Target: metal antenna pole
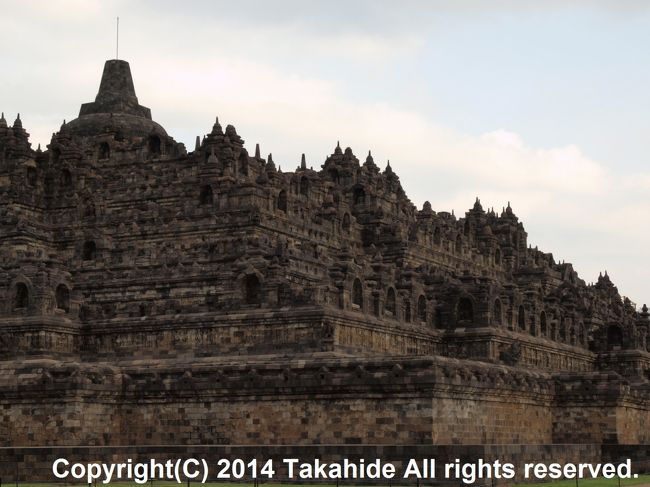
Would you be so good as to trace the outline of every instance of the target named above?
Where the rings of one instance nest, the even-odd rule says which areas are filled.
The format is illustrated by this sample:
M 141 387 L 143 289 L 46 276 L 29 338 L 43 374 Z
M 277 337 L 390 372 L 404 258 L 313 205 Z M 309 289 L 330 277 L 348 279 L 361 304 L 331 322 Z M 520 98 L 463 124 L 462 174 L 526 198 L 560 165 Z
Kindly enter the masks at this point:
M 116 60 L 119 59 L 119 16 L 117 17 L 116 28 Z

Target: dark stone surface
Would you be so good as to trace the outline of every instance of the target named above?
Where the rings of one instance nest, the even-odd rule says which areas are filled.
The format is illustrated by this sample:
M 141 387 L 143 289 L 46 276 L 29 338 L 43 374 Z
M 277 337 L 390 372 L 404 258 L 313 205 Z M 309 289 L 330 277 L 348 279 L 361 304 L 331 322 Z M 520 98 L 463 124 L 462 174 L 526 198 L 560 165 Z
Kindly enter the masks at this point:
M 99 89 L 95 102 L 82 104 L 79 115 L 81 116 L 100 113 L 121 113 L 151 119 L 151 113 L 150 109 L 139 105 L 136 95 L 129 64 L 125 61 L 121 60 L 108 60 L 105 64 Z

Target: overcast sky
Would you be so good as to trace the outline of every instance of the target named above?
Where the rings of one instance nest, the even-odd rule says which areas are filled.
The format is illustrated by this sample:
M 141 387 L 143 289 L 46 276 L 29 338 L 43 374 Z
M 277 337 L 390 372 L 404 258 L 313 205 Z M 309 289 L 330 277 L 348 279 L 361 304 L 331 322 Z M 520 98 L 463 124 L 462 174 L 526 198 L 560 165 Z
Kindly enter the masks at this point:
M 104 61 L 115 57 L 115 17 L 120 16 L 120 58 L 130 62 L 140 103 L 151 108 L 154 119 L 191 150 L 196 136 L 209 132 L 217 114 L 223 126 L 232 122 L 252 152 L 255 142 L 284 169 L 295 169 L 304 151 L 309 165 L 319 168 L 339 140 L 362 159 L 370 148 L 380 167 L 389 159 L 410 198 L 419 207 L 428 199 L 434 208 L 462 215 L 479 196 L 484 206 L 500 209 L 510 201 L 529 234 L 530 244 L 573 264 L 582 278 L 591 283 L 606 269 L 622 293 L 639 305 L 649 301 L 648 279 L 650 192 L 650 113 L 650 3 L 631 0 L 621 7 L 617 1 L 351 1 L 105 1 L 69 0 L 40 2 L 0 0 L 0 41 L 1 45 L 0 106 L 10 124 L 19 112 L 34 145 L 46 145 L 63 120 L 76 118 L 81 103 L 95 100 Z

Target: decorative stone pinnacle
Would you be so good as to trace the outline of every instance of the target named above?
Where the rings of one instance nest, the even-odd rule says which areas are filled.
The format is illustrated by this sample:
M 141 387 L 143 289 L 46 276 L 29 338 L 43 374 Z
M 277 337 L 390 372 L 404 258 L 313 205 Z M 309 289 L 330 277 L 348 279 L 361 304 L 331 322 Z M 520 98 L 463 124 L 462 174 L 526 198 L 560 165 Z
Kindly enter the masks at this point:
M 127 61 L 113 59 L 105 62 L 99 89 L 94 102 L 82 104 L 79 116 L 98 113 L 111 113 L 128 114 L 151 119 L 151 113 L 150 109 L 139 105 L 134 86 L 129 64 Z
M 267 171 L 274 172 L 276 171 L 275 165 L 272 158 L 272 153 L 269 153 L 267 160 L 267 166 L 266 164 L 267 170 Z
M 213 134 L 219 134 L 219 135 L 223 134 L 222 128 L 219 122 L 218 117 L 216 117 L 216 120 L 213 126 L 212 133 Z
M 368 152 L 368 156 L 367 157 L 364 165 L 373 170 L 378 170 L 377 166 L 375 165 L 374 160 L 371 154 L 371 153 L 370 149 Z

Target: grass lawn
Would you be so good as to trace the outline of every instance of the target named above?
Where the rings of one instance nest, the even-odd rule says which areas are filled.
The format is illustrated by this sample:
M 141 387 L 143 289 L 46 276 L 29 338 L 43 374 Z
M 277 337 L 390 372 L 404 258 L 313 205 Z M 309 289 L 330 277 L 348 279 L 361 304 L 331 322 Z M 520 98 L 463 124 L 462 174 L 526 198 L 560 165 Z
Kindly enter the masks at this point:
M 596 478 L 594 479 L 579 479 L 577 485 L 580 487 L 619 487 L 619 478 L 608 479 L 600 478 Z M 529 483 L 525 484 L 515 484 L 516 486 L 527 487 L 534 485 L 542 485 L 546 487 L 576 487 L 576 479 L 572 480 L 565 480 L 539 483 L 533 484 Z M 638 477 L 639 478 L 623 479 L 620 480 L 620 485 L 624 487 L 645 484 L 650 484 L 650 475 L 645 474 Z
M 108 484 L 96 483 L 97 487 L 107 485 L 114 487 L 187 487 L 187 482 L 180 484 L 170 481 L 155 481 L 142 484 L 138 484 L 134 482 L 112 482 Z M 578 487 L 619 487 L 619 482 L 618 478 L 611 479 L 598 478 L 578 480 Z M 523 483 L 515 484 L 515 487 L 528 487 L 536 485 L 547 487 L 576 487 L 576 480 L 569 480 L 535 483 Z M 253 481 L 245 483 L 229 483 L 225 482 L 200 484 L 199 482 L 191 482 L 190 487 L 253 487 Z M 45 487 L 88 486 L 84 483 L 25 483 L 19 482 L 17 487 Z M 645 474 L 633 479 L 622 479 L 620 483 L 621 487 L 626 487 L 645 484 L 650 485 L 650 474 Z M 260 482 L 260 487 L 288 487 L 302 485 L 298 483 L 266 483 Z M 302 484 L 311 487 L 336 487 L 336 484 Z M 341 481 L 340 487 L 351 487 L 359 484 Z M 414 487 L 416 483 L 402 484 L 397 482 L 390 485 L 394 487 L 400 485 Z M 15 487 L 15 482 L 3 482 L 1 487 Z M 460 485 L 459 481 L 452 482 L 442 482 L 441 485 Z M 421 481 L 420 486 L 424 487 L 433 484 Z M 388 487 L 388 483 L 375 484 L 382 487 Z M 489 480 L 484 483 L 490 487 Z

